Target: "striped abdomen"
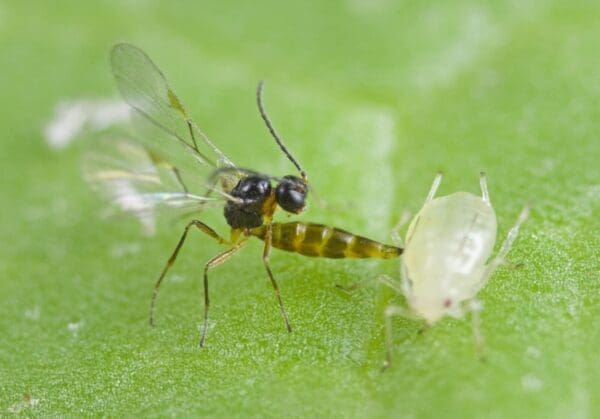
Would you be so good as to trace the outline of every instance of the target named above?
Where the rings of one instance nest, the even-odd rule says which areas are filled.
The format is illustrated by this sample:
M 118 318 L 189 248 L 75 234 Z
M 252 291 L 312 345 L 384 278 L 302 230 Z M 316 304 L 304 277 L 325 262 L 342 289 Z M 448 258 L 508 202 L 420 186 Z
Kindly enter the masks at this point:
M 371 240 L 345 231 L 340 229 L 319 224 L 296 222 L 276 223 L 271 224 L 272 234 L 272 247 L 308 256 L 332 258 L 377 258 L 388 259 L 397 257 L 402 253 L 402 249 Z M 250 230 L 251 235 L 264 240 L 267 232 L 267 225 Z

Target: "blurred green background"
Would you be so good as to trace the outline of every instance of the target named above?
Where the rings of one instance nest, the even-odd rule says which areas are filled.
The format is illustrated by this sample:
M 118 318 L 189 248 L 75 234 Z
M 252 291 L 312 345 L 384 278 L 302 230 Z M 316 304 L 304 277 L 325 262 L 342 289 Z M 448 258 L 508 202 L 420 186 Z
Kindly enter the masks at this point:
M 478 417 L 583 418 L 600 416 L 600 256 L 600 53 L 600 5 L 591 1 L 424 2 L 380 0 L 352 0 L 329 2 L 160 2 L 154 1 L 22 2 L 0 1 L 0 238 L 0 417 L 14 413 L 36 416 L 127 415 L 242 417 Z M 211 325 L 205 350 L 197 349 L 202 297 L 200 277 L 204 261 L 222 249 L 207 238 L 194 233 L 163 288 L 158 304 L 158 327 L 147 326 L 147 310 L 153 282 L 179 236 L 182 226 L 163 223 L 154 238 L 143 238 L 135 222 L 101 220 L 101 202 L 80 179 L 80 158 L 92 138 L 85 136 L 61 151 L 48 146 L 42 133 L 60 101 L 82 98 L 116 98 L 116 90 L 108 66 L 108 50 L 116 41 L 129 41 L 144 48 L 163 70 L 197 122 L 236 163 L 280 176 L 294 171 L 268 135 L 255 110 L 254 91 L 258 79 L 267 80 L 266 102 L 272 119 L 306 169 L 319 196 L 301 219 L 332 224 L 385 242 L 403 209 L 418 211 L 437 169 L 446 172 L 440 194 L 463 190 L 478 193 L 478 172 L 485 169 L 502 236 L 528 200 L 535 205 L 510 256 L 524 267 L 499 270 L 482 293 L 486 361 L 476 360 L 469 320 L 445 319 L 422 335 L 418 321 L 394 320 L 395 367 L 382 374 L 379 369 L 384 353 L 382 311 L 391 300 L 402 305 L 404 300 L 377 285 L 347 296 L 333 287 L 382 274 L 397 275 L 398 261 L 328 261 L 274 251 L 272 261 L 295 331 L 287 334 L 260 259 L 261 244 L 257 241 L 211 275 Z M 219 211 L 203 215 L 219 232 L 227 233 Z

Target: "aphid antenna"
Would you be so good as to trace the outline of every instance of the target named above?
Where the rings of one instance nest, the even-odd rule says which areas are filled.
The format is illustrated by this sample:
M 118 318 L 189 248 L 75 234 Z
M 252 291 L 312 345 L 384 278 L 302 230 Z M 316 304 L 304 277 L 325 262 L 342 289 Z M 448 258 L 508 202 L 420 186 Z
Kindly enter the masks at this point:
M 438 188 L 439 188 L 443 176 L 443 172 L 442 171 L 438 171 L 435 178 L 430 190 L 425 201 L 426 203 L 431 201 L 434 198 Z
M 281 149 L 287 157 L 294 165 L 300 173 L 301 177 L 306 184 L 308 182 L 306 173 L 301 167 L 296 159 L 292 155 L 284 144 L 277 132 L 275 130 L 267 114 L 262 101 L 262 97 L 264 81 L 262 80 L 258 82 L 257 93 L 257 102 L 260 114 L 271 134 Z
M 484 201 L 491 205 L 491 203 L 487 186 L 486 175 L 485 171 L 480 171 L 480 186 L 482 193 L 482 197 Z

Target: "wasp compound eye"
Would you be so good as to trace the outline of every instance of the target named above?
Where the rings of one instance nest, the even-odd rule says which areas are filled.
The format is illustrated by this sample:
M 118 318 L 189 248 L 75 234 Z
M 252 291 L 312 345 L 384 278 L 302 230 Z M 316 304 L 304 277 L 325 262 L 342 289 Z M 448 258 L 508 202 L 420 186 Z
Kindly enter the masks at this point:
M 308 191 L 305 182 L 300 178 L 290 175 L 283 178 L 277 186 L 275 191 L 277 202 L 284 210 L 293 213 L 298 213 L 302 212 L 305 206 L 305 202 Z

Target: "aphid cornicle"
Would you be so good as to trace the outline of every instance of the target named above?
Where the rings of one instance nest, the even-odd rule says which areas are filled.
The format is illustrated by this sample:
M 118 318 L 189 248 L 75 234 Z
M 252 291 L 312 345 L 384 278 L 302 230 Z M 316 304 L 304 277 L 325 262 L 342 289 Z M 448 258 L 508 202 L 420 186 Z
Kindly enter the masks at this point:
M 497 224 L 496 216 L 490 201 L 485 174 L 480 175 L 481 197 L 465 192 L 457 192 L 450 195 L 436 198 L 435 194 L 441 182 L 442 174 L 437 175 L 423 206 L 410 223 L 403 245 L 397 232 L 402 222 L 397 227 L 394 235 L 396 243 L 405 249 L 401 259 L 401 285 L 384 277 L 382 281 L 403 293 L 408 303 L 408 309 L 395 305 L 388 306 L 385 311 L 387 352 L 385 366 L 390 366 L 392 349 L 391 332 L 391 318 L 398 315 L 425 320 L 430 325 L 446 315 L 460 317 L 465 310 L 472 312 L 474 337 L 480 347 L 481 341 L 478 314 L 480 305 L 475 298 L 498 266 L 505 262 L 505 258 L 518 234 L 519 228 L 528 216 L 529 208 L 525 206 L 494 258 L 489 261 L 496 239 Z
M 374 258 L 389 259 L 398 257 L 403 251 L 400 247 L 380 243 L 336 228 L 314 223 L 293 222 L 283 223 L 273 222 L 273 216 L 278 207 L 292 214 L 298 214 L 304 210 L 309 189 L 307 175 L 283 143 L 266 114 L 262 101 L 262 81 L 257 87 L 257 102 L 260 114 L 276 143 L 299 172 L 299 176 L 289 175 L 278 178 L 238 167 L 214 145 L 190 118 L 181 102 L 169 86 L 162 72 L 142 50 L 130 44 L 117 44 L 110 54 L 113 73 L 122 96 L 137 112 L 159 129 L 166 141 L 159 135 L 144 135 L 142 146 L 136 141 L 123 140 L 113 141 L 114 150 L 106 154 L 93 155 L 87 164 L 86 177 L 90 183 L 102 189 L 120 209 L 134 213 L 145 224 L 158 208 L 184 208 L 189 213 L 197 212 L 214 202 L 224 203 L 223 215 L 231 230 L 229 239 L 224 238 L 202 221 L 195 219 L 187 224 L 173 252 L 164 267 L 155 285 L 150 307 L 150 323 L 154 325 L 154 308 L 159 288 L 166 274 L 175 261 L 192 226 L 228 248 L 205 263 L 203 279 L 204 293 L 204 322 L 199 345 L 204 345 L 208 325 L 209 299 L 208 272 L 240 250 L 251 236 L 264 241 L 262 260 L 277 297 L 286 328 L 291 329 L 277 283 L 269 265 L 269 258 L 272 247 L 308 256 L 334 258 Z M 182 154 L 192 158 L 195 164 L 192 175 L 185 172 L 183 166 L 173 163 Z M 191 188 L 199 183 L 200 192 L 192 192 Z M 180 148 L 168 151 L 173 145 Z

